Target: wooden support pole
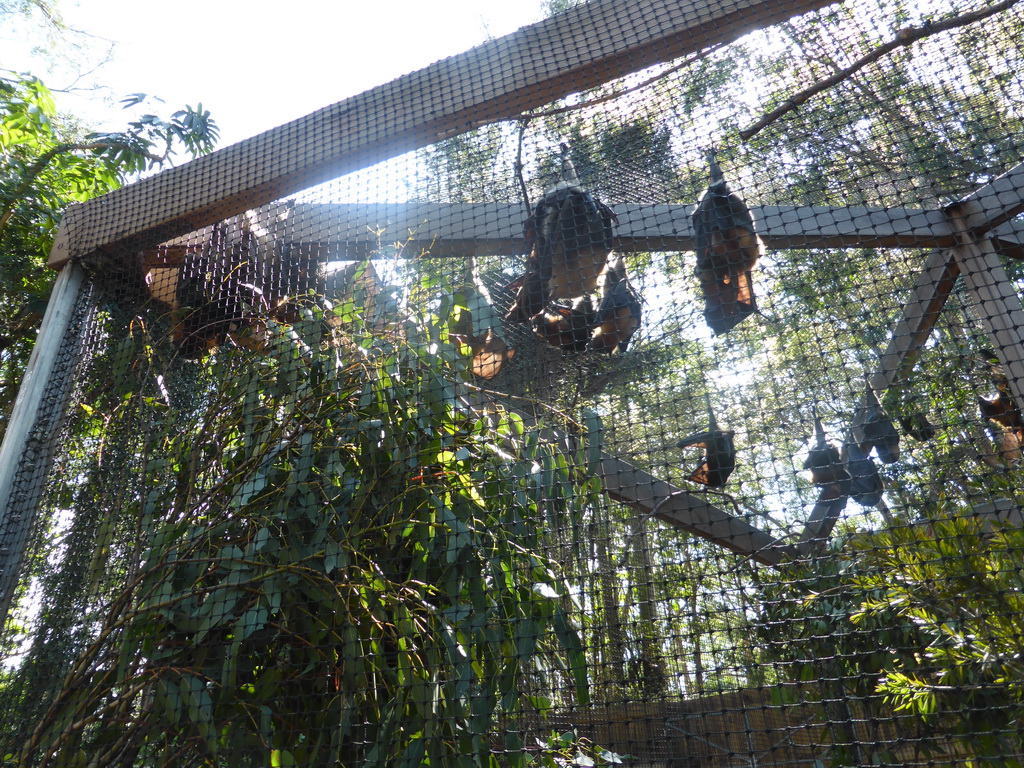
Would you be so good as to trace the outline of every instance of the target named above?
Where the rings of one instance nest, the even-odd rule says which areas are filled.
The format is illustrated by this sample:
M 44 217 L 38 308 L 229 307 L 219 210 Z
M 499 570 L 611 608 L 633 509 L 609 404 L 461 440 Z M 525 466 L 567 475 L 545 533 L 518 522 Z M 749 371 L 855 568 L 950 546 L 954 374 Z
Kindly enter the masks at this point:
M 979 309 L 979 314 L 1007 376 L 1012 393 L 1018 402 L 1024 402 L 1024 312 L 1021 301 L 1000 260 L 997 247 L 985 232 L 1012 244 L 1019 238 L 1020 227 L 1011 219 L 1024 210 L 1024 166 L 1023 162 L 944 211 L 949 223 L 936 226 L 945 238 L 951 231 L 957 240 L 954 247 L 931 253 L 915 283 L 911 297 L 875 372 L 869 378 L 869 384 L 878 396 L 907 376 L 915 363 L 917 353 L 930 334 L 958 278 L 961 274 Z M 800 550 L 805 553 L 830 534 L 845 504 L 845 500 L 818 503 L 812 511 L 800 541 Z
M 783 560 L 796 556 L 796 550 L 743 520 L 710 503 L 701 495 L 675 486 L 615 457 L 602 452 L 599 470 L 606 495 L 612 499 L 654 516 L 665 523 L 692 533 L 733 552 L 744 555 L 764 565 L 779 565 Z
M 884 393 L 887 389 L 906 377 L 916 361 L 918 352 L 931 333 L 959 275 L 959 269 L 953 250 L 933 251 L 927 259 L 923 270 L 918 276 L 902 317 L 894 329 L 887 347 L 879 362 L 878 368 L 870 377 L 870 384 L 875 393 Z
M 931 252 L 916 280 L 910 299 L 904 309 L 903 316 L 894 329 L 878 368 L 869 378 L 869 384 L 877 394 L 881 394 L 900 379 L 906 376 L 913 365 L 918 351 L 930 334 L 951 291 L 959 271 L 952 249 Z M 805 554 L 830 535 L 848 500 L 844 498 L 818 502 L 812 510 L 800 539 L 799 547 Z
M 976 304 L 980 320 L 992 342 L 996 354 L 1003 367 L 1013 396 L 1018 403 L 1024 403 L 1024 307 L 1012 281 L 1008 277 L 1000 259 L 989 239 L 984 236 L 980 237 L 966 227 L 970 216 L 958 203 L 947 210 L 962 243 L 953 251 L 962 276 Z
M 287 209 L 262 207 L 254 217 L 275 222 L 287 214 L 287 227 L 280 227 L 282 241 L 293 254 L 331 260 L 360 259 L 384 252 L 406 256 L 459 257 L 524 254 L 527 250 L 523 232 L 525 214 L 520 204 L 492 203 L 297 204 Z M 754 206 L 750 208 L 762 240 L 770 250 L 857 247 L 949 248 L 957 244 L 956 235 L 942 211 L 912 208 L 813 206 Z M 611 206 L 617 218 L 614 244 L 619 253 L 694 250 L 691 217 L 694 205 L 662 205 L 618 204 Z M 200 232 L 177 238 L 146 252 L 147 266 L 175 266 L 187 250 L 208 239 L 212 226 Z M 1002 231 L 1007 238 L 1024 237 L 1024 223 L 1009 222 Z
M 659 479 L 647 472 L 602 450 L 596 465 L 605 493 L 609 498 L 632 507 L 646 514 L 652 514 L 663 522 L 694 534 L 733 552 L 746 556 L 764 565 L 776 565 L 796 555 L 796 550 L 743 520 L 708 502 L 705 497 Z M 544 438 L 571 452 L 579 446 L 576 437 L 562 430 L 542 425 L 538 417 L 525 411 L 523 407 L 515 408 L 498 401 L 499 394 L 472 388 L 464 393 L 464 405 L 478 415 L 484 415 L 500 408 L 518 415 L 528 429 L 540 428 Z
M 0 449 L 0 628 L 5 623 L 18 582 L 26 548 L 35 522 L 39 498 L 48 475 L 58 431 L 73 381 L 70 376 L 55 376 L 54 372 L 84 284 L 84 272 L 76 264 L 68 264 L 58 276 L 17 396 Z M 34 430 L 38 427 L 41 405 L 48 394 L 52 399 L 48 434 L 37 437 L 38 443 L 29 450 Z M 32 486 L 16 498 L 14 492 L 17 475 L 31 456 Z
M 953 216 L 953 226 L 965 240 L 957 248 L 932 252 L 918 277 L 910 299 L 875 372 L 869 378 L 870 386 L 879 396 L 906 377 L 916 361 L 917 353 L 930 335 L 959 275 L 963 274 L 968 287 L 981 309 L 981 317 L 1009 380 L 1015 396 L 1024 402 L 1024 368 L 1022 360 L 1021 334 L 1024 330 L 1024 316 L 1020 302 L 988 237 L 977 238 L 966 229 L 965 220 Z M 801 538 L 801 550 L 806 552 L 813 543 L 829 536 L 845 504 L 841 504 L 836 501 L 819 503 L 813 510 Z
M 805 555 L 809 554 L 829 537 L 840 514 L 848 503 L 848 497 L 844 496 L 839 498 L 816 502 L 802 532 L 797 546 L 800 552 Z
M 619 0 L 591 0 L 552 17 L 228 147 L 71 208 L 65 214 L 74 224 L 70 238 L 58 240 L 49 263 L 56 268 L 66 260 L 102 251 L 109 258 L 119 258 L 297 192 L 314 185 L 496 121 L 511 119 L 564 97 L 719 43 L 729 42 L 750 31 L 831 4 L 832 0 Z

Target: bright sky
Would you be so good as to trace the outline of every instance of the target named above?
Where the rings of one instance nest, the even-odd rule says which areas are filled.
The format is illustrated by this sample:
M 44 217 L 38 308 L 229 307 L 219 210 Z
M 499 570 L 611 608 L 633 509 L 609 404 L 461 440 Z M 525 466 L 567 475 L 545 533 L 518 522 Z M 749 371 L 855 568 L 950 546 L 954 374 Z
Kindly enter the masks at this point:
M 221 148 L 472 47 L 491 37 L 499 37 L 541 19 L 540 0 L 418 0 L 333 0 L 287 0 L 283 2 L 238 2 L 234 0 L 177 0 L 173 3 L 132 0 L 58 0 L 57 5 L 68 25 L 97 36 L 97 49 L 103 50 L 103 39 L 115 43 L 111 60 L 90 77 L 111 90 L 105 95 L 59 96 L 60 107 L 98 127 L 117 129 L 127 121 L 116 100 L 137 91 L 155 95 L 166 101 L 162 114 L 202 101 L 221 128 Z M 29 34 L 10 21 L 0 31 L 1 67 L 38 74 L 51 88 L 63 88 L 73 79 L 68 72 L 46 74 L 45 67 L 30 55 Z M 81 68 L 95 63 L 82 61 Z

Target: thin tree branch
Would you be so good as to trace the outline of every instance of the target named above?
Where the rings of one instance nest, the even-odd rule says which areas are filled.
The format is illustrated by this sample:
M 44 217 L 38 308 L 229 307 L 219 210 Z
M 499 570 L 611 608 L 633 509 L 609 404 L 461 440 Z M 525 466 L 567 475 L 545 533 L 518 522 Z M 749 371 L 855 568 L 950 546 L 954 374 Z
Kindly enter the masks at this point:
M 724 45 L 723 43 L 717 43 L 691 56 L 679 64 L 664 71 L 634 86 L 618 91 L 575 104 L 541 111 L 523 114 L 520 119 L 531 119 L 539 117 L 545 117 L 578 110 L 601 104 L 642 89 L 706 57 Z
M 893 39 L 865 55 L 849 66 L 799 92 L 786 100 L 751 126 L 738 132 L 742 140 L 748 140 L 782 116 L 795 109 L 815 95 L 836 85 L 897 48 L 906 47 L 918 40 L 935 34 L 971 24 L 1006 10 L 1015 5 L 1020 0 L 1004 0 L 994 5 L 937 22 L 928 22 L 919 27 L 909 27 L 899 30 Z
M 525 211 L 525 215 L 528 216 L 532 213 L 532 208 L 527 187 L 524 178 L 523 171 L 524 167 L 522 159 L 523 144 L 525 131 L 530 121 L 530 118 L 520 118 L 519 122 L 518 137 L 517 155 L 514 168 Z

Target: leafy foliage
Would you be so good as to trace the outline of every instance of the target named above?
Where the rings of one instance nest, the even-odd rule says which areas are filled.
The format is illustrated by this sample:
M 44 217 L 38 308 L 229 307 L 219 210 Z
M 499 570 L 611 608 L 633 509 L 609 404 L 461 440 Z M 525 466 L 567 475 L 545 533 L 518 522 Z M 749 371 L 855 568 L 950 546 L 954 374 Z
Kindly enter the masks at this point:
M 923 742 L 938 749 L 954 737 L 983 765 L 1018 765 L 1007 755 L 1020 755 L 1024 746 L 1021 735 L 1024 722 L 1024 669 L 1020 662 L 1021 639 L 1024 632 L 1021 573 L 1024 562 L 1024 531 L 1017 527 L 996 528 L 991 520 L 949 507 L 929 520 L 874 533 L 861 533 L 838 538 L 824 557 L 781 571 L 764 586 L 766 598 L 758 630 L 772 657 L 785 665 L 792 680 L 834 680 L 830 695 L 863 702 L 879 720 L 899 718 L 904 735 L 912 728 Z
M 140 438 L 119 420 L 130 402 L 159 416 L 132 455 L 142 462 L 114 530 L 146 533 L 144 559 L 108 532 L 97 533 L 96 569 L 66 568 L 64 587 L 84 569 L 81 590 L 109 595 L 112 609 L 53 705 L 23 752 L 25 763 L 48 753 L 74 765 L 79 752 L 122 763 L 217 762 L 448 764 L 459 755 L 561 766 L 612 758 L 582 747 L 572 732 L 520 745 L 513 720 L 595 700 L 609 707 L 796 680 L 832 726 L 835 763 L 899 762 L 885 739 L 866 740 L 863 729 L 894 722 L 947 758 L 966 750 L 989 763 L 1020 751 L 1017 577 L 1021 550 L 1015 532 L 992 533 L 970 515 L 967 499 L 990 499 L 1019 487 L 1019 471 L 975 461 L 986 439 L 975 400 L 987 385 L 979 351 L 985 346 L 968 294 L 957 288 L 915 362 L 885 398 L 894 417 L 930 416 L 936 432 L 927 442 L 905 441 L 900 462 L 884 467 L 887 508 L 846 510 L 857 524 L 817 559 L 765 575 L 732 554 L 596 496 L 591 457 L 555 452 L 508 411 L 469 412 L 450 367 L 462 366 L 446 328 L 461 306 L 452 261 L 425 258 L 402 267 L 422 280 L 400 303 L 438 311 L 374 337 L 352 308 L 313 308 L 278 357 L 254 361 L 222 349 L 204 374 L 159 362 L 166 351 L 142 336 L 117 351 L 110 400 L 90 412 L 92 444 Z M 902 52 L 820 94 L 742 145 L 738 128 L 920 18 L 912 3 L 884 1 L 826 8 L 711 51 L 635 91 L 630 78 L 570 98 L 553 109 L 446 139 L 419 155 L 417 191 L 426 199 L 462 203 L 522 199 L 516 172 L 538 192 L 560 141 L 569 141 L 579 176 L 606 203 L 692 203 L 708 183 L 703 148 L 718 145 L 731 182 L 752 204 L 937 208 L 1019 163 L 1020 114 L 1019 13 Z M 628 254 L 629 269 L 646 299 L 641 337 L 628 355 L 593 363 L 562 357 L 501 391 L 581 410 L 602 435 L 592 445 L 698 494 L 675 443 L 705 422 L 704 392 L 710 392 L 722 423 L 734 428 L 741 461 L 726 492 L 707 499 L 781 538 L 801 532 L 818 492 L 799 471 L 814 411 L 824 417 L 831 437 L 843 435 L 924 260 L 919 248 L 824 248 L 809 237 L 806 249 L 765 254 L 758 271 L 760 315 L 725 338 L 711 338 L 700 319 L 691 253 Z M 140 119 L 122 137 L 139 170 L 167 157 L 164 144 L 184 145 L 206 118 Z M 75 511 L 104 508 L 112 451 L 76 476 Z M 522 271 L 522 258 L 480 256 L 483 279 L 497 295 Z M 362 176 L 351 199 L 363 200 L 374 191 Z M 124 582 L 99 586 L 103 570 Z M 509 371 L 529 356 L 521 343 Z M 171 395 L 153 390 L 162 375 Z
M 579 739 L 574 732 L 557 733 L 553 731 L 548 738 L 537 738 L 537 748 L 532 749 L 534 764 L 541 768 L 592 768 L 627 764 L 628 755 L 621 755 L 592 744 L 587 739 Z
M 54 274 L 43 268 L 65 207 L 114 190 L 139 173 L 162 167 L 181 149 L 191 158 L 213 150 L 219 131 L 209 112 L 200 105 L 178 110 L 168 120 L 149 113 L 130 123 L 122 133 L 87 133 L 74 120 L 58 114 L 51 91 L 36 77 L 0 71 L 0 300 L 0 369 L 4 383 L 0 395 L 0 409 L 6 410 L 12 399 L 15 383 L 31 349 L 35 331 L 43 313 Z M 148 98 L 142 93 L 124 99 L 125 108 L 138 106 Z
M 527 760 L 517 740 L 494 744 L 497 720 L 545 703 L 521 696 L 521 678 L 531 669 L 565 677 L 581 705 L 589 694 L 582 644 L 570 620 L 570 603 L 557 564 L 539 553 L 546 517 L 575 514 L 584 500 L 576 490 L 583 478 L 513 415 L 465 409 L 453 368 L 463 365 L 442 318 L 412 319 L 371 335 L 351 303 L 331 309 L 311 304 L 275 357 L 258 361 L 226 352 L 217 356 L 203 401 L 194 410 L 165 407 L 163 425 L 147 441 L 148 462 L 139 471 L 146 489 L 122 515 L 135 518 L 145 543 L 140 555 L 121 556 L 125 582 L 115 593 L 102 627 L 21 752 L 22 765 L 57 755 L 62 764 L 76 765 L 74 754 L 102 754 L 115 764 L 278 765 L 457 765 L 472 754 L 480 765 L 496 765 L 492 752 L 500 746 L 514 762 Z M 94 728 L 77 730 L 74 713 L 97 712 Z M 151 342 L 139 334 L 128 357 L 137 360 Z

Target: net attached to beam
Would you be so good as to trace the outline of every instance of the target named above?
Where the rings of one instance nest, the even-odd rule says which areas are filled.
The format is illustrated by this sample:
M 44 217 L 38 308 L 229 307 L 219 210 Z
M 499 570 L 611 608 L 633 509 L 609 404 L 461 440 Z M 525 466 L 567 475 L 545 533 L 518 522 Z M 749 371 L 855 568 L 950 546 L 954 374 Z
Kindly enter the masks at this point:
M 130 253 L 97 252 L 80 260 L 90 277 L 89 309 L 53 391 L 70 401 L 62 431 L 41 419 L 36 436 L 57 445 L 37 502 L 19 511 L 35 520 L 2 642 L 0 752 L 11 765 L 728 765 L 1016 764 L 1024 753 L 1021 684 L 1021 387 L 1022 89 L 1020 8 L 951 2 L 928 6 L 842 3 L 652 64 L 595 88 L 427 146 Z M 140 198 L 123 210 L 126 222 L 152 202 Z

